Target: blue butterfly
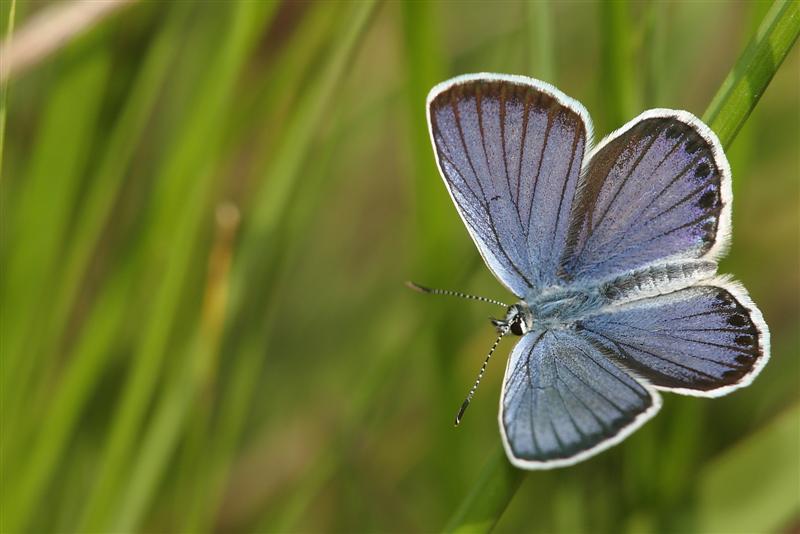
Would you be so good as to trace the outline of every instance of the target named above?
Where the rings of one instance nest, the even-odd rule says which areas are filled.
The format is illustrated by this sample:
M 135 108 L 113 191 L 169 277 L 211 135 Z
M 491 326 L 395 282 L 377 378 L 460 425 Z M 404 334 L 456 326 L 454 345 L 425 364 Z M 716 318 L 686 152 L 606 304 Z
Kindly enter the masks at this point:
M 653 109 L 643 113 L 592 147 L 592 122 L 584 106 L 547 83 L 525 77 L 482 73 L 456 77 L 432 88 L 427 100 L 428 124 L 438 167 L 458 212 L 490 271 L 520 300 L 511 307 L 495 300 L 412 285 L 422 291 L 475 298 L 508 307 L 504 318 L 493 321 L 500 333 L 455 420 L 458 425 L 501 338 L 510 333 L 521 337 L 508 359 L 500 400 L 499 425 L 505 450 L 513 465 L 527 469 L 545 469 L 575 464 L 618 443 L 659 412 L 662 390 L 703 397 L 716 397 L 749 384 L 769 359 L 769 333 L 763 317 L 742 286 L 717 273 L 717 260 L 727 251 L 731 230 L 731 171 L 717 136 L 703 123 L 687 111 Z

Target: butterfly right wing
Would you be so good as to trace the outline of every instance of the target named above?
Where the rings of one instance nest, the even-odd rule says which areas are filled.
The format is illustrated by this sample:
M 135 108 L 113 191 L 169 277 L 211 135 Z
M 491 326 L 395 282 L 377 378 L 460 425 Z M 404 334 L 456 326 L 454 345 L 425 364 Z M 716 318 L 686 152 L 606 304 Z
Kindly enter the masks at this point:
M 769 360 L 769 331 L 760 312 L 740 285 L 725 280 L 713 278 L 685 288 L 649 297 L 635 299 L 605 308 L 601 313 L 582 318 L 577 325 L 583 335 L 588 335 L 607 347 L 609 353 L 620 363 L 659 389 L 695 396 L 716 397 L 749 384 Z
M 479 74 L 456 77 L 433 88 L 428 97 L 428 121 L 438 167 L 458 211 L 488 267 L 506 287 L 519 297 L 527 297 L 536 290 L 557 283 L 556 274 L 566 241 L 570 213 L 591 126 L 588 114 L 580 104 L 545 83 L 519 76 Z
M 546 469 L 571 465 L 596 454 L 618 443 L 652 417 L 659 410 L 661 403 L 659 394 L 638 381 L 608 358 L 603 350 L 573 330 L 535 330 L 526 334 L 514 348 L 508 361 L 501 396 L 499 419 L 505 450 L 511 462 L 518 467 L 528 469 Z
M 587 285 L 648 266 L 694 260 L 716 261 L 724 252 L 729 241 L 732 197 L 730 168 L 718 138 L 702 121 L 685 111 L 656 109 L 645 112 L 603 140 L 588 158 L 573 208 L 567 244 L 561 262 L 560 275 L 564 281 Z

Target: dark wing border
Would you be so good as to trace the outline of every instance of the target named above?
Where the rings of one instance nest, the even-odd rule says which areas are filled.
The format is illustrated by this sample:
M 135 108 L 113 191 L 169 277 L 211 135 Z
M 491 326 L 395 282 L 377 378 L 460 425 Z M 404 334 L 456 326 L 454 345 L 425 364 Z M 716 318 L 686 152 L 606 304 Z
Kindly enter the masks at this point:
M 669 295 L 670 293 L 692 288 L 714 288 L 726 290 L 748 313 L 749 318 L 756 330 L 761 354 L 755 361 L 753 367 L 736 382 L 707 390 L 665 386 L 651 383 L 639 371 L 627 367 L 623 357 L 615 362 L 621 367 L 625 369 L 640 382 L 655 390 L 702 398 L 715 398 L 724 396 L 736 390 L 750 385 L 761 372 L 771 357 L 771 346 L 769 329 L 758 306 L 753 302 L 744 286 L 727 275 L 719 275 L 714 277 L 699 280 L 692 284 L 684 287 L 679 287 L 668 292 L 657 295 L 643 295 L 641 299 L 649 299 Z M 613 313 L 615 308 L 631 306 L 636 304 L 636 299 L 623 300 L 618 304 L 613 304 L 604 309 L 604 313 Z M 613 342 L 601 332 L 596 332 L 600 337 Z
M 744 375 L 735 383 L 708 390 L 699 390 L 684 388 L 673 388 L 662 386 L 651 386 L 660 391 L 671 392 L 689 396 L 709 398 L 721 397 L 733 391 L 750 385 L 761 372 L 769 360 L 771 355 L 770 334 L 769 329 L 760 310 L 754 303 L 743 285 L 724 275 L 694 284 L 698 286 L 718 287 L 727 291 L 748 311 L 750 320 L 756 328 L 762 355 L 757 360 L 750 372 Z

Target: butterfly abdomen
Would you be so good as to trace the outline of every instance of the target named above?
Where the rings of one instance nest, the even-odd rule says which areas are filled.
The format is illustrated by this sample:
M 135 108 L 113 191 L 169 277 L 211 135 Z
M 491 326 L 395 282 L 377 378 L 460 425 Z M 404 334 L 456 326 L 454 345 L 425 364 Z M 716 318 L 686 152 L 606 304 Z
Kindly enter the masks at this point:
M 686 261 L 656 265 L 639 269 L 615 278 L 599 285 L 597 289 L 598 294 L 609 304 L 617 304 L 634 299 L 650 297 L 664 294 L 690 286 L 698 281 L 712 277 L 716 271 L 716 262 L 697 260 L 699 261 Z

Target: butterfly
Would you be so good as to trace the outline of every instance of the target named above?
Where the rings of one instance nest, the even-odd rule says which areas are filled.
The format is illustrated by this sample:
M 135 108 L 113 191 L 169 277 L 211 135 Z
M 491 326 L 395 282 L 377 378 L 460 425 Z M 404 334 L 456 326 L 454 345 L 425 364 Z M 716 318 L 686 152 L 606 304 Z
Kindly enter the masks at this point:
M 438 168 L 457 211 L 490 271 L 519 301 L 510 306 L 496 300 L 412 285 L 417 290 L 482 300 L 507 307 L 504 318 L 492 320 L 499 334 L 455 420 L 458 425 L 500 340 L 508 334 L 520 336 L 508 359 L 500 397 L 499 426 L 506 454 L 513 465 L 527 469 L 545 469 L 573 465 L 619 443 L 660 411 L 660 390 L 702 397 L 718 397 L 751 383 L 769 359 L 769 332 L 761 313 L 741 285 L 717 273 L 717 262 L 731 242 L 731 170 L 718 138 L 703 122 L 684 110 L 648 109 L 592 147 L 592 122 L 585 107 L 548 83 L 521 76 L 482 73 L 459 76 L 433 87 L 427 98 L 428 125 Z

